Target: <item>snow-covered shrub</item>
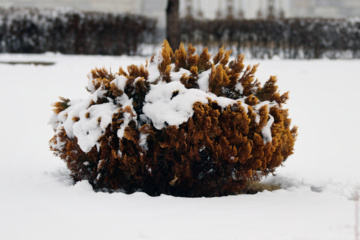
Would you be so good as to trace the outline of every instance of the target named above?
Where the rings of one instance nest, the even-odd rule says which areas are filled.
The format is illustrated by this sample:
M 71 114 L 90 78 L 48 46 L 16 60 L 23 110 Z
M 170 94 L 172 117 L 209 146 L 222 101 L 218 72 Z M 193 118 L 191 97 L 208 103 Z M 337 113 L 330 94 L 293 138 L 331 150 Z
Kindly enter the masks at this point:
M 88 180 L 96 190 L 135 192 L 143 191 L 151 195 L 168 194 L 179 196 L 217 196 L 242 193 L 248 181 L 255 181 L 272 172 L 292 154 L 296 135 L 296 127 L 290 129 L 290 121 L 287 110 L 282 107 L 288 98 L 288 93 L 280 95 L 277 89 L 275 77 L 271 77 L 262 87 L 254 77 L 258 65 L 245 67 L 243 63 L 243 55 L 229 62 L 229 53 L 222 49 L 212 59 L 206 48 L 200 55 L 195 55 L 195 49 L 190 45 L 186 51 L 183 45 L 174 53 L 165 41 L 161 52 L 143 66 L 129 65 L 126 71 L 120 68 L 118 73 L 114 74 L 104 69 L 96 69 L 91 72 L 87 89 L 90 93 L 89 98 L 82 100 L 70 100 L 63 98 L 54 105 L 54 115 L 51 121 L 56 134 L 50 141 L 50 147 L 58 156 L 66 162 L 74 181 Z

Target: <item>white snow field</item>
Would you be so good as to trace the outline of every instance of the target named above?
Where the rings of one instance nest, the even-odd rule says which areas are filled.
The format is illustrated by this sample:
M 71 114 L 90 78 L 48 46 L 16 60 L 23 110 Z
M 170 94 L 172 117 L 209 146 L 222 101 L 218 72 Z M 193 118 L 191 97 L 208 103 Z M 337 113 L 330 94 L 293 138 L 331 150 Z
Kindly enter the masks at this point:
M 1 113 L 0 152 L 0 240 L 106 239 L 201 240 L 237 239 L 252 240 L 351 240 L 355 239 L 355 209 L 354 192 L 360 189 L 360 109 L 359 100 L 360 78 L 360 60 L 250 60 L 247 64 L 261 63 L 257 76 L 262 83 L 271 75 L 278 75 L 280 91 L 290 91 L 290 100 L 287 106 L 294 124 L 299 126 L 299 134 L 294 153 L 282 167 L 278 168 L 276 176 L 270 176 L 263 181 L 282 185 L 282 190 L 255 194 L 213 198 L 180 198 L 168 196 L 150 197 L 142 193 L 127 195 L 123 193 L 95 193 L 86 181 L 73 185 L 64 163 L 50 152 L 48 143 L 53 133 L 51 127 L 47 124 L 51 115 L 51 103 L 57 101 L 58 95 L 73 99 L 87 97 L 87 75 L 93 67 L 111 67 L 114 73 L 119 66 L 144 63 L 145 58 L 136 57 L 65 56 L 60 54 L 20 55 L 0 54 L 0 62 L 21 62 L 42 61 L 56 63 L 49 66 L 22 64 L 12 65 L 0 63 L 0 109 Z

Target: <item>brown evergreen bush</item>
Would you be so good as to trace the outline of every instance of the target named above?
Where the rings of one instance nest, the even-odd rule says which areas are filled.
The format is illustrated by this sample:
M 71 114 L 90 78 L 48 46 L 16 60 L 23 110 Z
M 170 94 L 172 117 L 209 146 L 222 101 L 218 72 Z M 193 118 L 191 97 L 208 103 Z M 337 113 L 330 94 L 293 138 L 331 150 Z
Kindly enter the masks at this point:
M 88 180 L 95 190 L 135 192 L 142 191 L 152 195 L 168 194 L 178 196 L 196 197 L 203 196 L 218 196 L 242 193 L 249 182 L 256 181 L 274 171 L 279 166 L 292 154 L 297 130 L 295 126 L 290 130 L 291 121 L 288 116 L 288 110 L 282 106 L 288 98 L 288 93 L 280 94 L 276 85 L 276 78 L 272 77 L 261 87 L 254 75 L 258 66 L 244 66 L 244 59 L 241 55 L 233 61 L 229 61 L 229 52 L 222 49 L 212 58 L 206 49 L 199 55 L 195 54 L 195 48 L 190 45 L 186 51 L 183 45 L 174 53 L 165 40 L 160 56 L 154 57 L 144 66 L 129 65 L 126 72 L 122 67 L 116 75 L 104 69 L 96 69 L 91 72 L 88 89 L 91 94 L 89 99 L 81 101 L 71 101 L 62 97 L 54 106 L 54 116 L 52 122 L 56 134 L 50 141 L 50 148 L 58 156 L 65 161 L 75 181 Z M 173 114 L 182 114 L 181 102 L 196 95 L 200 100 L 193 103 L 191 112 L 185 120 L 164 113 L 164 120 L 158 120 L 159 114 L 152 115 L 161 110 L 159 106 L 173 106 Z M 166 99 L 159 105 L 155 105 L 155 101 L 162 98 Z

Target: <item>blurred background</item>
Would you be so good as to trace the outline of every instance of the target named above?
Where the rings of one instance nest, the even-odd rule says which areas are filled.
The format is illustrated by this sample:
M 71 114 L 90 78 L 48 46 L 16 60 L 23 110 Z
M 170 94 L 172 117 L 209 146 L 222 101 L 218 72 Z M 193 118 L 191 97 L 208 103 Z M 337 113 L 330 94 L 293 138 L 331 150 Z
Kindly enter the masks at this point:
M 230 7 L 234 15 L 238 17 L 253 18 L 257 18 L 260 10 L 263 16 L 268 15 L 269 5 L 273 5 L 275 14 L 282 14 L 290 18 L 307 17 L 341 18 L 356 17 L 360 16 L 360 1 L 356 0 L 344 0 L 340 1 L 336 0 L 275 0 L 271 1 L 265 0 L 180 0 L 180 10 L 181 16 L 185 17 L 189 12 L 189 6 L 192 14 L 196 17 L 213 19 L 219 16 L 218 13 L 223 17 L 227 15 Z M 79 11 L 95 11 L 119 13 L 128 13 L 144 15 L 150 17 L 154 17 L 158 19 L 159 27 L 165 27 L 165 10 L 167 0 L 105 0 L 101 1 L 91 0 L 79 0 L 75 1 L 69 0 L 64 0 L 60 1 L 54 0 L 2 0 L 0 6 L 5 7 L 25 7 L 48 8 L 56 8 L 63 7 Z
M 359 58 L 360 38 L 360 0 L 191 0 L 104 0 L 100 1 L 90 0 L 1 0 L 0 5 L 0 52 L 19 53 L 28 53 L 57 52 L 72 54 L 131 55 L 151 55 L 167 35 L 167 9 L 169 2 L 177 2 L 176 12 L 179 18 L 179 25 L 173 24 L 172 30 L 178 33 L 176 42 L 170 45 L 176 46 L 180 41 L 193 44 L 199 47 L 206 46 L 215 51 L 221 46 L 233 49 L 234 54 L 242 53 L 251 58 L 270 58 L 277 56 L 284 58 Z
M 0 106 L 1 112 L 0 157 L 0 239 L 111 239 L 118 236 L 122 239 L 236 239 L 243 235 L 245 239 L 288 239 L 354 240 L 354 213 L 353 194 L 355 189 L 360 189 L 359 111 L 360 21 L 360 0 L 88 0 L 0 0 Z M 299 136 L 295 146 L 295 152 L 275 174 L 264 180 L 269 184 L 280 185 L 284 189 L 277 192 L 257 195 L 210 199 L 148 198 L 140 193 L 130 196 L 119 194 L 94 194 L 89 184 L 85 182 L 73 186 L 66 165 L 48 151 L 48 141 L 54 134 L 48 122 L 51 112 L 50 102 L 56 102 L 58 96 L 74 99 L 88 99 L 89 95 L 85 88 L 88 81 L 87 75 L 91 69 L 103 66 L 115 72 L 121 67 L 144 64 L 146 59 L 160 48 L 165 37 L 175 46 L 181 41 L 193 44 L 200 51 L 207 46 L 213 54 L 222 46 L 233 50 L 233 54 L 245 54 L 246 64 L 260 64 L 256 77 L 263 83 L 272 75 L 277 75 L 280 92 L 290 91 L 290 98 L 286 106 L 295 125 L 299 126 Z M 180 229 L 187 229 L 176 235 Z

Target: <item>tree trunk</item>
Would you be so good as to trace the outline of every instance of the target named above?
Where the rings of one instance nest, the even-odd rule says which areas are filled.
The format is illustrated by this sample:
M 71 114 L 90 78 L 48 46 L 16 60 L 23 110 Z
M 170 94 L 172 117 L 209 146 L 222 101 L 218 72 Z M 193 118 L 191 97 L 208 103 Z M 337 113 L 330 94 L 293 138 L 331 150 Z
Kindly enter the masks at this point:
M 180 34 L 179 13 L 179 0 L 168 0 L 168 3 L 166 11 L 166 17 L 167 15 L 166 24 L 167 22 L 166 31 L 166 37 L 172 49 L 174 50 L 178 48 L 180 44 Z

